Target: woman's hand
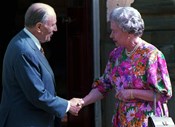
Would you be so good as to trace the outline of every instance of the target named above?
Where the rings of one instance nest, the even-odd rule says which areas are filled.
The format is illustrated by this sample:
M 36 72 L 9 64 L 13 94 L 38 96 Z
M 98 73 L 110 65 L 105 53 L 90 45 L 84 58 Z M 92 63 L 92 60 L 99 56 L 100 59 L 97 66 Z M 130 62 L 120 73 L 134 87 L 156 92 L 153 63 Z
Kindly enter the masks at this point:
M 153 101 L 154 99 L 153 100 L 154 96 L 153 98 L 154 93 L 153 95 L 154 91 L 152 90 L 148 90 L 132 89 L 123 89 L 121 90 L 120 90 L 116 93 L 115 98 L 116 98 L 122 101 L 129 101 L 133 99 L 138 99 L 146 101 Z M 161 97 L 160 93 L 156 93 L 157 97 L 157 99 L 158 101 Z
M 115 98 L 116 98 L 122 101 L 127 101 L 131 100 L 135 98 L 133 94 L 133 89 L 124 89 L 120 90 L 117 94 L 116 92 Z

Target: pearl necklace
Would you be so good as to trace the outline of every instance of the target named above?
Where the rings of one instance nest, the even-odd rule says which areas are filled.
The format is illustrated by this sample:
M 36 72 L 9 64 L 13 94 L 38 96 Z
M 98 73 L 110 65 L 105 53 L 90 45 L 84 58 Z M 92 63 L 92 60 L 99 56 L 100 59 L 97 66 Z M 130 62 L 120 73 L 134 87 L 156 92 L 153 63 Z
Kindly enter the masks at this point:
M 132 56 L 138 48 L 140 44 L 138 43 L 134 48 L 132 51 L 128 52 L 126 48 L 125 51 L 125 52 L 128 57 Z

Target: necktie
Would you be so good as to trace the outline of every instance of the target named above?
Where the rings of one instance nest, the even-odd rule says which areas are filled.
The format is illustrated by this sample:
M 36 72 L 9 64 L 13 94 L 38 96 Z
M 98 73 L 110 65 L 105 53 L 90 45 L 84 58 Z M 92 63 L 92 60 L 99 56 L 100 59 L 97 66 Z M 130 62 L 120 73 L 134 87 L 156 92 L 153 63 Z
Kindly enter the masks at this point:
M 45 55 L 44 50 L 41 46 L 41 49 L 40 50 L 43 55 Z

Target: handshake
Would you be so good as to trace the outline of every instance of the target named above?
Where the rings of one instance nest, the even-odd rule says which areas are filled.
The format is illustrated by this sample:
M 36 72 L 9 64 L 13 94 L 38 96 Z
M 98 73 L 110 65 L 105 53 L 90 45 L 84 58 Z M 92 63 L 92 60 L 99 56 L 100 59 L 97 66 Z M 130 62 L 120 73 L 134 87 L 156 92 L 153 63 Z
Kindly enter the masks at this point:
M 83 106 L 84 104 L 84 100 L 80 98 L 71 98 L 73 99 L 69 100 L 70 104 L 69 113 L 70 113 L 75 116 L 78 116 L 78 114 L 80 110 Z

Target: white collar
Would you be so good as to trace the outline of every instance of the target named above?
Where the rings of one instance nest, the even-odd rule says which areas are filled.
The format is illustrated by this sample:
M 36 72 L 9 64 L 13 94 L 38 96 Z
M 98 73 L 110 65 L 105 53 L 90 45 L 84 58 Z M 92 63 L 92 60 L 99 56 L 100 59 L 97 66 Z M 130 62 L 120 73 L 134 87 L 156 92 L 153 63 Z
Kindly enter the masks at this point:
M 23 29 L 26 34 L 32 39 L 34 43 L 38 48 L 40 50 L 41 49 L 41 45 L 38 39 L 29 31 L 25 28 Z

